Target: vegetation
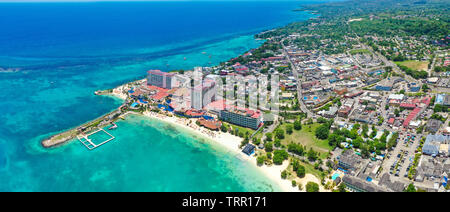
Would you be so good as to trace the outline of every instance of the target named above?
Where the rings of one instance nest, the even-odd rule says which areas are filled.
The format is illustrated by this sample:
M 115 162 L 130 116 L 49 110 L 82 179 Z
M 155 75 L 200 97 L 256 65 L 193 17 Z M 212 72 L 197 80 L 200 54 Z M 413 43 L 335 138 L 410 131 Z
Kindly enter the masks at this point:
M 306 191 L 309 192 L 319 192 L 319 185 L 316 183 L 312 182 L 308 182 L 306 185 Z
M 284 150 L 276 150 L 274 151 L 273 160 L 274 164 L 279 165 L 280 165 L 284 162 L 283 161 L 288 159 L 288 153 Z
M 426 79 L 428 76 L 428 72 L 426 71 L 419 71 L 408 67 L 399 63 L 397 63 L 398 67 L 407 74 L 411 76 L 416 79 Z
M 405 192 L 417 192 L 417 191 L 413 183 L 410 183 L 406 189 L 405 188 Z
M 410 60 L 406 61 L 396 62 L 397 65 L 401 65 L 411 69 L 413 70 L 420 71 L 426 71 L 428 68 L 429 61 L 421 61 L 413 60 Z
M 280 141 L 283 146 L 286 146 L 288 151 L 297 155 L 301 156 L 305 155 L 307 150 L 312 148 L 317 154 L 315 155 L 321 158 L 326 158 L 328 151 L 332 150 L 332 147 L 329 146 L 327 140 L 322 140 L 315 137 L 314 133 L 321 124 L 316 123 L 312 123 L 314 124 L 303 125 L 301 130 L 294 130 L 292 134 L 287 134 L 284 139 L 280 139 Z M 288 124 L 283 124 L 278 127 L 281 129 L 285 129 Z

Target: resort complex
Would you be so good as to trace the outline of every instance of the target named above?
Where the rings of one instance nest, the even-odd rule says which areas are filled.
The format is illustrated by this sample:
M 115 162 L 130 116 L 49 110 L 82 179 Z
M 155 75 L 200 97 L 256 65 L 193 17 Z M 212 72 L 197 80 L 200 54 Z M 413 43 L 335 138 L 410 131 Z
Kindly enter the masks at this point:
M 298 23 L 260 33 L 255 37 L 265 41 L 260 47 L 248 51 L 239 56 L 211 67 L 197 67 L 192 70 L 149 70 L 145 79 L 131 82 L 110 90 L 96 91 L 96 95 L 112 95 L 122 99 L 123 104 L 116 110 L 81 126 L 43 140 L 44 147 L 54 147 L 72 140 L 79 140 L 89 149 L 97 148 L 106 142 L 91 140 L 92 133 L 107 133 L 107 139 L 114 139 L 115 122 L 129 114 L 140 114 L 167 121 L 196 132 L 240 152 L 239 156 L 250 160 L 261 169 L 271 173 L 286 191 L 387 192 L 417 191 L 446 192 L 450 190 L 448 179 L 450 172 L 450 112 L 449 48 L 450 34 L 448 4 L 416 4 L 412 1 L 404 0 L 402 5 L 389 0 L 373 1 L 334 2 L 318 5 L 306 5 L 300 10 L 313 11 L 320 16 Z

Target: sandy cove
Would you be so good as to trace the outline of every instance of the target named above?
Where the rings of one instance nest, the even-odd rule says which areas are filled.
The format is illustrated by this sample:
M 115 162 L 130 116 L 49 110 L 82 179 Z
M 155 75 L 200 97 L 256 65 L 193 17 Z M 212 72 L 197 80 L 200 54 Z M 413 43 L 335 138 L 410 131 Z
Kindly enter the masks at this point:
M 149 111 L 144 112 L 144 116 L 151 118 L 157 119 L 164 122 L 181 127 L 185 129 L 193 132 L 200 136 L 207 138 L 223 146 L 243 159 L 248 161 L 255 166 L 272 181 L 277 183 L 284 192 L 298 192 L 300 191 L 297 186 L 293 187 L 290 180 L 285 180 L 281 178 L 281 172 L 287 168 L 289 164 L 289 161 L 284 161 L 283 165 L 278 165 L 266 166 L 268 165 L 258 166 L 254 155 L 248 156 L 242 153 L 239 147 L 240 144 L 243 139 L 237 136 L 226 133 L 219 131 L 212 131 L 203 127 L 198 126 L 196 123 L 196 119 L 189 119 L 179 118 L 175 116 L 168 116 Z M 305 187 L 307 182 L 315 182 L 320 185 L 320 191 L 325 191 L 321 185 L 320 180 L 313 175 L 307 173 L 306 176 L 299 180 L 297 178 L 297 183 L 301 183 Z

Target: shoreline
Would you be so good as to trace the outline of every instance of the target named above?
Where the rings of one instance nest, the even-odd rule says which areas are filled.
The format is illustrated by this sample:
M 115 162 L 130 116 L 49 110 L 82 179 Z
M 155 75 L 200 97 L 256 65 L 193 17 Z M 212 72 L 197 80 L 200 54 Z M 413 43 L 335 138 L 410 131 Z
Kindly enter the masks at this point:
M 247 162 L 253 164 L 251 165 L 255 167 L 270 180 L 278 185 L 282 192 L 300 192 L 297 186 L 295 187 L 292 186 L 291 181 L 281 178 L 281 172 L 289 165 L 289 161 L 284 161 L 282 165 L 273 165 L 269 166 L 265 165 L 257 166 L 255 154 L 248 156 L 242 153 L 239 147 L 240 144 L 243 139 L 239 137 L 226 133 L 219 131 L 214 132 L 207 129 L 199 126 L 195 123 L 195 119 L 187 119 L 179 118 L 173 115 L 172 117 L 152 112 L 144 112 L 143 116 L 151 119 L 155 119 L 162 122 L 180 127 L 186 130 L 209 140 L 226 148 L 230 152 L 231 152 Z M 311 180 L 311 178 L 317 178 L 312 175 L 302 179 L 310 179 L 307 181 L 321 182 L 317 179 Z
M 289 165 L 290 161 L 288 160 L 284 161 L 282 165 L 266 165 L 258 166 L 257 164 L 256 153 L 249 156 L 244 154 L 239 146 L 243 138 L 219 131 L 212 131 L 196 124 L 196 119 L 185 119 L 174 116 L 169 116 L 148 111 L 141 113 L 134 113 L 132 114 L 144 116 L 151 119 L 155 119 L 171 125 L 179 126 L 191 133 L 198 135 L 226 148 L 226 149 L 242 159 L 250 163 L 270 180 L 278 185 L 282 192 L 301 192 L 306 189 L 299 190 L 297 186 L 292 186 L 290 179 L 282 179 L 281 174 Z M 74 132 L 77 128 L 102 118 L 106 115 L 103 115 L 98 118 L 76 127 L 68 130 L 65 130 L 52 136 L 48 137 L 41 141 L 41 145 L 45 148 L 49 148 L 58 147 L 66 144 L 77 137 L 75 135 L 68 136 L 64 134 Z M 129 82 L 118 86 L 108 91 L 107 90 L 101 91 L 97 95 L 106 96 L 119 99 L 125 102 L 128 98 L 127 91 L 135 84 L 146 80 L 145 78 L 143 79 Z M 311 174 L 306 174 L 306 176 L 300 180 L 296 179 L 297 183 L 302 183 L 304 187 L 308 181 L 312 181 L 318 183 L 321 191 L 323 190 L 323 186 L 320 184 L 320 180 L 315 176 Z M 266 40 L 255 37 L 259 34 L 274 30 L 281 26 L 279 26 L 269 30 L 264 30 L 253 33 L 253 39 L 258 40 Z M 126 113 L 121 115 L 124 119 L 130 113 Z M 60 136 L 64 136 L 66 137 L 56 140 L 53 139 Z M 313 17 L 308 17 L 305 22 Z M 287 24 L 286 25 L 296 22 L 296 20 Z M 120 107 L 113 111 L 120 110 Z M 261 44 L 256 48 L 260 48 Z

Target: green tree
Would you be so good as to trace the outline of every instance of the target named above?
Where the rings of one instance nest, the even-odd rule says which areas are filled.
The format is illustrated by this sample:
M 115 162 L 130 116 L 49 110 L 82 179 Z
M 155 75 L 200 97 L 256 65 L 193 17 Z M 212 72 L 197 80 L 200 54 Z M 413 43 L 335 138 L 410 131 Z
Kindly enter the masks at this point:
M 315 161 L 318 157 L 317 152 L 315 152 L 311 147 L 307 154 L 308 159 L 312 161 Z
M 286 126 L 286 133 L 290 135 L 291 134 L 293 133 L 293 126 L 290 124 Z
M 266 159 L 266 157 L 264 156 L 258 156 L 257 159 L 257 165 L 259 166 L 263 165 L 263 164 Z
M 274 151 L 273 160 L 274 164 L 279 165 L 281 165 L 285 159 L 286 160 L 288 157 L 288 153 L 284 150 L 276 150 Z
M 297 182 L 294 180 L 292 180 L 292 187 L 296 187 L 297 186 Z
M 405 188 L 405 192 L 417 192 L 417 191 L 414 185 L 412 184 L 414 183 L 410 183 L 406 189 Z
M 266 143 L 265 143 L 264 147 L 267 153 L 268 152 L 272 152 L 273 150 L 273 143 L 272 142 L 268 142 Z
M 320 125 L 317 129 L 316 128 L 315 135 L 316 137 L 322 140 L 327 139 L 329 134 L 329 127 L 325 124 Z
M 308 182 L 306 185 L 306 191 L 309 192 L 319 192 L 319 185 L 316 183 L 312 182 Z
M 281 129 L 279 128 L 275 130 L 275 136 L 280 139 L 284 139 L 285 137 L 284 131 Z
M 300 178 L 301 178 L 305 177 L 306 171 L 304 166 L 303 165 L 299 165 L 296 171 L 297 176 Z
M 281 173 L 281 177 L 282 179 L 286 179 L 287 177 L 287 171 L 285 170 L 284 169 Z
M 272 141 L 273 137 L 273 134 L 269 132 L 270 133 L 266 133 L 266 141 Z
M 222 132 L 228 132 L 228 129 L 223 123 L 220 128 Z
M 298 131 L 302 129 L 302 127 L 300 119 L 297 119 L 294 123 L 294 129 Z
M 346 192 L 346 185 L 344 183 L 340 183 L 337 190 L 340 192 Z

